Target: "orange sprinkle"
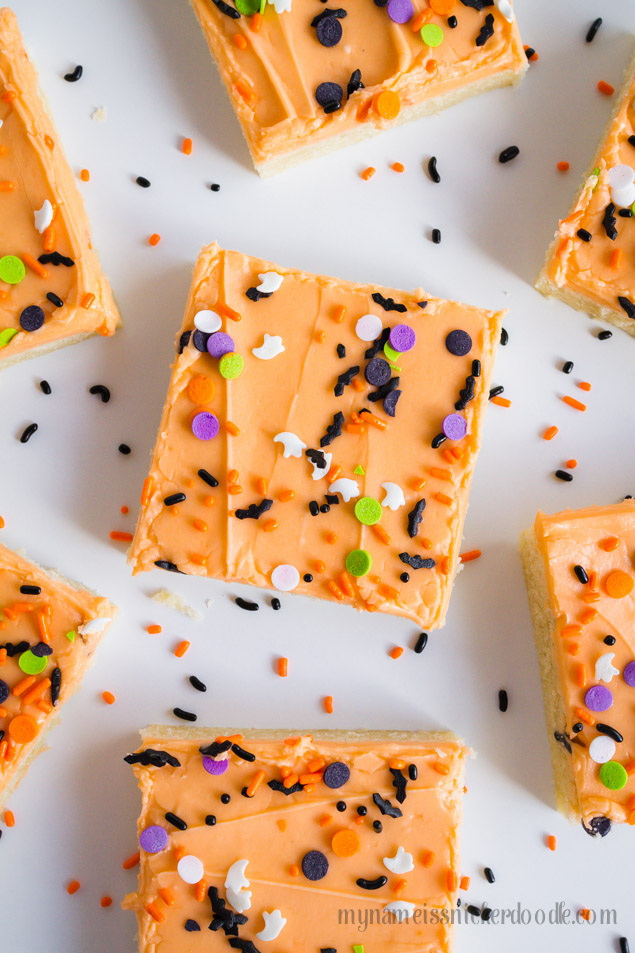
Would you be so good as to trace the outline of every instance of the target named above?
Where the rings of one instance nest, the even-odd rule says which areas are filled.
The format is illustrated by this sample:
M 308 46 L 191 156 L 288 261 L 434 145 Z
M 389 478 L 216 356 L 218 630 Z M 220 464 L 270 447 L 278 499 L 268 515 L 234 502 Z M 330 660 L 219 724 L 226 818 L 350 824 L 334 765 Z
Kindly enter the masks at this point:
M 87 182 L 89 181 L 90 177 L 90 175 L 89 170 L 83 168 L 80 172 L 79 176 L 82 181 Z
M 240 79 L 235 82 L 235 89 L 241 97 L 250 103 L 254 101 L 256 97 L 254 91 L 247 84 L 244 80 Z
M 316 572 L 320 573 L 324 572 L 326 568 L 326 564 L 321 560 L 317 559 L 314 563 L 314 567 Z
M 295 491 L 288 489 L 280 492 L 278 498 L 279 502 L 285 503 L 291 501 L 295 496 Z
M 326 765 L 326 761 L 324 757 L 320 756 L 314 759 L 310 762 L 307 763 L 307 770 L 311 773 L 315 773 L 321 771 Z
M 384 528 L 378 523 L 372 526 L 371 528 L 374 534 L 380 541 L 386 545 L 390 545 L 391 541 L 391 538 Z
M 48 644 L 50 643 L 50 634 L 49 634 L 47 617 L 44 612 L 37 612 L 37 624 L 41 640 Z
M 386 430 L 388 426 L 387 422 L 378 417 L 370 412 L 366 412 L 361 419 L 382 431 Z
M 604 551 L 609 552 L 616 550 L 619 546 L 620 542 L 619 538 L 612 536 L 614 537 L 609 537 L 602 541 L 599 545 Z
M 123 869 L 128 870 L 133 868 L 139 864 L 140 858 L 140 852 L 136 852 L 136 853 L 125 859 L 122 864 Z
M 432 549 L 432 543 L 430 539 L 426 537 L 422 537 L 421 540 L 421 544 L 423 549 L 430 550 Z
M 161 923 L 165 920 L 165 916 L 163 912 L 152 902 L 148 902 L 145 906 L 146 911 L 156 922 Z
M 161 237 L 158 233 L 154 233 L 149 236 L 148 240 L 148 244 L 152 246 L 156 246 L 160 241 Z
M 632 576 L 626 572 L 619 570 L 615 570 L 609 574 L 605 581 L 605 587 L 609 596 L 616 599 L 624 598 L 632 592 L 634 584 Z
M 396 647 L 390 651 L 390 657 L 394 660 L 399 659 L 405 650 L 401 647 Z
M 614 270 L 618 270 L 621 265 L 623 254 L 622 249 L 617 248 L 612 251 L 610 258 L 610 268 Z
M 223 317 L 225 317 L 236 322 L 240 321 L 241 317 L 240 313 L 231 308 L 226 303 L 218 302 L 215 306 L 215 311 Z
M 595 571 L 589 572 L 589 582 L 588 584 L 590 591 L 594 592 L 599 589 L 599 574 Z
M 13 688 L 12 692 L 14 696 L 19 697 L 31 687 L 36 682 L 36 676 L 30 675 L 24 678 L 16 684 Z
M 587 392 L 591 390 L 592 389 L 592 385 L 588 382 L 584 381 L 578 383 L 578 387 L 582 390 Z
M 228 481 L 231 485 L 231 483 L 236 483 L 239 477 L 239 472 L 235 469 L 230 469 L 228 473 Z
M 571 469 L 575 469 L 577 466 L 577 462 L 578 461 L 573 458 L 567 460 L 566 463 L 567 468 Z
M 425 68 L 427 72 L 432 73 L 437 69 L 438 64 L 436 59 L 431 58 L 425 63 Z
M 333 532 L 332 531 L 326 534 L 326 541 L 330 544 L 335 544 L 337 541 L 337 535 Z
M 319 827 L 323 828 L 327 827 L 332 821 L 332 816 L 328 815 L 323 815 L 319 820 Z
M 130 532 L 118 531 L 114 530 L 110 532 L 109 537 L 114 541 L 130 542 L 134 538 Z
M 116 701 L 114 694 L 108 691 L 104 691 L 102 694 L 102 697 L 105 703 L 111 705 Z
M 273 518 L 264 522 L 262 527 L 264 532 L 271 532 L 275 530 L 278 526 L 278 521 Z
M 43 236 L 43 248 L 45 252 L 51 252 L 55 247 L 56 239 L 56 235 L 55 230 L 51 224 L 45 230 Z
M 337 323 L 342 323 L 344 319 L 346 312 L 346 306 L 337 306 L 334 311 L 333 316 L 333 320 Z
M 120 512 L 125 515 L 128 514 L 129 510 L 129 507 L 126 505 L 122 505 L 120 509 Z
M 28 253 L 23 253 L 20 257 L 25 265 L 28 267 L 42 279 L 46 279 L 48 276 L 48 271 L 40 262 Z
M 151 477 L 147 477 L 144 481 L 140 501 L 142 506 L 145 506 L 148 502 L 150 498 L 152 491 L 153 485 L 153 481 Z
M 538 53 L 534 50 L 531 55 L 531 56 L 528 57 L 529 61 L 532 62 L 536 61 L 540 58 L 539 57 Z M 528 45 L 524 45 L 524 51 L 526 52 L 530 49 Z
M 432 766 L 435 771 L 439 774 L 445 776 L 449 775 L 449 767 L 443 763 L 437 762 L 432 765 Z
M 506 408 L 510 407 L 512 402 L 507 398 L 502 397 L 497 395 L 490 399 L 490 403 L 494 403 L 495 404 Z
M 426 484 L 425 478 L 420 477 L 416 477 L 411 481 L 410 485 L 412 489 L 416 492 L 422 489 Z
M 329 471 L 327 475 L 327 479 L 329 483 L 335 481 L 341 472 L 341 467 L 334 464 Z
M 443 558 L 439 568 L 441 572 L 445 575 L 449 574 L 450 570 L 450 560 L 448 556 Z
M 574 637 L 582 635 L 582 626 L 578 624 L 573 623 L 564 626 L 561 633 L 563 637 Z
M 300 876 L 299 875 L 300 871 L 299 867 L 295 864 L 292 864 L 289 869 L 289 874 L 294 877 Z
M 395 599 L 399 597 L 399 592 L 393 587 L 389 585 L 385 584 L 380 584 L 378 587 L 378 592 L 386 598 L 389 599 Z
M 422 858 L 422 865 L 426 868 L 430 868 L 434 862 L 436 856 L 434 852 L 428 850 L 423 853 Z
M 202 519 L 197 518 L 194 519 L 192 524 L 197 531 L 202 532 L 207 532 L 209 526 Z
M 281 832 L 285 832 L 287 828 L 287 824 L 286 820 L 278 819 L 277 824 Z
M 446 878 L 447 888 L 450 893 L 454 892 L 457 888 L 458 884 L 458 879 L 457 874 L 451 869 L 447 871 Z
M 0 183 L 0 192 L 11 192 L 15 190 L 15 182 L 7 180 L 2 180 Z
M 578 655 L 580 651 L 580 644 L 576 642 L 570 642 L 567 648 L 568 653 L 574 656 Z
M 268 490 L 268 484 L 264 477 L 260 477 L 257 481 L 256 485 L 258 493 L 266 497 Z
M 339 602 L 344 600 L 344 594 L 341 590 L 333 580 L 329 580 L 326 585 L 329 590 Z
M 148 634 L 158 634 L 162 632 L 162 627 L 158 624 L 152 624 L 147 626 L 146 630 Z
M 562 397 L 562 401 L 571 407 L 580 411 L 586 411 L 587 408 L 586 405 L 573 398 L 566 395 Z
M 576 708 L 575 711 L 576 717 L 590 726 L 595 726 L 595 720 L 585 709 L 581 708 Z
M 316 332 L 315 338 L 318 343 L 323 343 L 325 339 L 326 335 L 324 331 L 320 330 Z
M 411 27 L 414 32 L 418 32 L 424 24 L 430 20 L 432 16 L 433 11 L 431 8 L 427 8 L 419 13 L 412 22 Z
M 610 84 L 602 80 L 597 83 L 597 89 L 605 95 L 610 96 L 615 92 L 614 87 Z
M 7 651 L 4 647 L 0 649 L 0 666 L 4 665 L 6 663 L 7 655 Z
M 323 703 L 325 712 L 330 714 L 333 713 L 333 697 L 329 695 L 330 696 L 325 696 Z
M 23 705 L 28 706 L 36 703 L 51 685 L 51 680 L 46 677 L 37 682 L 23 697 Z M 33 738 L 37 732 L 37 725 L 34 723 L 28 726 L 24 725 L 20 725 L 20 734 L 32 734 Z M 13 740 L 19 740 L 12 734 Z
M 189 648 L 191 643 L 186 640 L 182 640 L 177 646 L 174 650 L 174 655 L 179 658 L 182 658 Z
M 576 668 L 576 672 L 575 679 L 578 686 L 582 688 L 586 687 L 587 683 L 587 671 L 586 667 L 583 663 L 579 663 Z
M 464 891 L 468 890 L 470 885 L 471 879 L 469 876 L 461 876 L 459 884 L 460 889 Z
M 161 898 L 167 906 L 172 906 L 176 902 L 176 898 L 174 892 L 168 887 L 164 887 L 159 889 L 158 893 Z
M 587 922 L 590 918 L 591 914 L 589 909 L 584 908 L 579 911 L 580 916 Z
M 452 475 L 450 471 L 442 468 L 432 467 L 429 470 L 430 475 L 442 480 L 453 483 L 453 479 Z
M 354 592 L 350 576 L 345 570 L 339 575 L 338 580 L 341 588 L 348 597 L 353 597 Z
M 192 151 L 192 138 L 184 138 L 182 144 L 182 152 L 186 155 L 190 155 Z
M 459 560 L 463 563 L 475 560 L 479 558 L 482 554 L 480 550 L 476 549 L 459 555 Z
M 580 617 L 581 625 L 587 625 L 594 621 L 598 614 L 598 610 L 591 608 L 584 610 Z
M 299 780 L 299 776 L 295 773 L 291 772 L 283 781 L 283 786 L 288 789 L 294 786 Z
M 246 38 L 241 34 L 235 34 L 233 37 L 233 41 L 237 48 L 241 50 L 245 50 L 248 45 Z
M 590 604 L 600 601 L 601 597 L 599 592 L 590 592 L 585 594 L 582 598 L 585 603 Z
M 203 501 L 204 505 L 211 508 L 215 505 L 215 499 L 212 495 L 208 495 L 204 497 Z
M 91 293 L 87 293 L 82 296 L 80 303 L 81 307 L 85 309 L 89 309 L 93 303 L 95 299 L 95 295 Z
M 405 166 L 400 162 L 396 162 L 391 165 L 392 170 L 398 173 L 403 173 L 405 170 Z
M 178 845 L 173 852 L 175 860 L 178 863 L 186 853 L 185 847 L 182 845 Z
M 546 840 L 547 847 L 552 851 L 556 850 L 557 843 L 555 835 L 549 835 Z
M 101 898 L 100 903 L 101 907 L 103 908 L 107 908 L 111 906 L 113 901 L 111 897 L 107 895 L 106 895 Z
M 68 884 L 67 889 L 68 894 L 72 895 L 76 893 L 80 888 L 80 884 L 78 880 L 73 880 Z
M 250 26 L 253 32 L 258 32 L 261 28 L 263 20 L 263 16 L 258 12 L 253 14 L 251 19 Z
M 287 677 L 288 673 L 288 659 L 285 657 L 279 657 L 277 669 L 279 677 Z
M 434 498 L 439 502 L 443 504 L 448 506 L 452 505 L 453 500 L 445 494 L 438 492 L 434 494 Z
M 7 828 L 13 828 L 15 825 L 15 818 L 13 812 L 10 810 L 6 810 L 4 814 L 4 821 Z
M 233 436 L 237 436 L 240 434 L 240 430 L 235 424 L 230 421 L 226 421 L 225 426 L 224 424 L 226 430 L 229 434 Z
M 207 894 L 207 883 L 205 879 L 203 879 L 197 883 L 195 887 L 195 898 L 198 902 L 202 902 L 205 898 Z
M 567 161 L 559 161 L 557 164 L 557 169 L 561 172 L 565 172 L 569 171 L 570 167 L 570 163 Z
M 376 170 L 374 167 L 367 167 L 361 174 L 361 178 L 367 181 L 375 174 Z

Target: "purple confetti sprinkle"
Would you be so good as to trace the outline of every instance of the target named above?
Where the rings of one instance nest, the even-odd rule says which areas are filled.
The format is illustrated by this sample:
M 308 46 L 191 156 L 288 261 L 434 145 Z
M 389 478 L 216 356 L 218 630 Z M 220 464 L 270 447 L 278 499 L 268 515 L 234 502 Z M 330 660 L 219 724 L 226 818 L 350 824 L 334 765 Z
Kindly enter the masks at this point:
M 608 710 L 613 705 L 613 696 L 611 691 L 603 685 L 595 685 L 588 690 L 585 695 L 585 705 L 591 711 L 599 712 Z
M 624 667 L 623 674 L 624 681 L 631 687 L 635 687 L 635 661 L 631 661 Z
M 326 786 L 333 789 L 341 787 L 348 782 L 350 775 L 350 770 L 346 764 L 342 762 L 333 762 L 327 766 L 323 774 L 323 781 Z
M 206 411 L 197 413 L 192 421 L 191 425 L 193 434 L 200 440 L 211 440 L 219 433 L 219 422 L 215 415 Z
M 410 350 L 414 347 L 416 340 L 416 336 L 415 332 L 410 326 L 403 324 L 399 324 L 392 328 L 389 335 L 389 344 L 395 351 L 402 352 L 406 352 Z
M 411 0 L 389 0 L 387 7 L 388 15 L 393 22 L 400 24 L 406 24 L 414 15 L 414 6 Z
M 221 331 L 211 334 L 207 342 L 207 350 L 212 357 L 219 359 L 228 353 L 232 353 L 236 350 L 234 341 L 230 335 Z
M 218 776 L 224 774 L 228 767 L 229 762 L 227 758 L 219 760 L 215 760 L 207 756 L 203 758 L 203 767 L 209 774 Z
M 150 825 L 143 830 L 139 837 L 139 842 L 140 846 L 145 852 L 153 854 L 161 852 L 167 847 L 169 838 L 167 830 L 159 825 Z
M 457 413 L 451 413 L 445 417 L 442 423 L 442 430 L 444 434 L 448 439 L 456 441 L 462 440 L 466 436 L 467 430 L 467 423 L 464 417 Z
M 472 340 L 469 334 L 465 330 L 456 329 L 448 334 L 445 342 L 447 350 L 452 354 L 456 356 L 464 356 L 469 353 L 472 347 Z

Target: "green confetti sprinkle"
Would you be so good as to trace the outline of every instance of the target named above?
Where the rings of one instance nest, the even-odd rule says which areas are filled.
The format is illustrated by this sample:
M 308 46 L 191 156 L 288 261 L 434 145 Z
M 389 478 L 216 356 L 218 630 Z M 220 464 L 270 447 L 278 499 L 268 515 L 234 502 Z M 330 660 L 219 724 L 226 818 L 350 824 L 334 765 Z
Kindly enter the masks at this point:
M 6 347 L 17 333 L 19 333 L 17 329 L 10 328 L 6 328 L 0 332 L 0 348 Z
M 605 787 L 611 790 L 620 790 L 626 786 L 628 779 L 628 775 L 623 765 L 618 762 L 610 761 L 601 765 L 599 774 L 601 780 Z
M 246 16 L 252 15 L 260 11 L 261 4 L 259 0 L 235 0 L 235 6 L 239 13 Z
M 363 467 L 361 465 L 357 465 L 354 470 L 354 473 L 358 475 L 365 475 L 365 471 Z
M 444 37 L 443 30 L 436 24 L 429 23 L 424 25 L 421 29 L 420 33 L 422 41 L 426 46 L 434 48 L 439 46 L 443 41 Z
M 353 945 L 353 953 L 364 953 L 364 945 Z
M 47 667 L 47 657 L 41 657 L 37 656 L 29 649 L 21 654 L 18 660 L 18 665 L 23 672 L 28 675 L 38 675 Z
M 373 525 L 381 519 L 382 512 L 382 508 L 380 504 L 376 499 L 369 497 L 362 497 L 356 502 L 354 510 L 356 518 L 362 523 L 366 525 Z
M 0 279 L 9 284 L 17 284 L 24 279 L 26 272 L 25 267 L 21 259 L 16 256 L 10 255 L 5 255 L 0 260 Z
M 244 365 L 244 361 L 241 355 L 234 352 L 223 355 L 219 362 L 219 370 L 223 378 L 228 379 L 235 379 L 242 373 Z
M 399 360 L 401 356 L 400 352 L 398 352 L 391 347 L 387 342 L 384 346 L 384 352 L 389 362 L 392 362 L 393 364 Z
M 72 644 L 75 640 L 76 636 L 76 632 L 75 630 L 71 630 L 65 634 L 65 636 Z
M 358 549 L 352 551 L 347 555 L 345 563 L 347 572 L 356 577 L 361 577 L 367 574 L 370 570 L 372 563 L 371 555 L 365 549 Z

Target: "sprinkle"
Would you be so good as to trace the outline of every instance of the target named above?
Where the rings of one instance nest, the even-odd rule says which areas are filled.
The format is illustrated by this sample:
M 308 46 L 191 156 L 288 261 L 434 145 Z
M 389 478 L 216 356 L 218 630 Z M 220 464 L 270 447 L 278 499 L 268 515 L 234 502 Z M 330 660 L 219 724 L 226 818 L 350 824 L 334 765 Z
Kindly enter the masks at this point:
M 103 699 L 106 704 L 111 705 L 116 701 L 115 697 L 110 691 L 105 691 L 101 694 Z
M 594 39 L 603 21 L 602 17 L 598 17 L 591 23 L 588 29 L 585 39 L 587 43 L 591 43 Z
M 499 155 L 498 159 L 499 163 L 504 164 L 509 162 L 514 159 L 519 155 L 520 151 L 519 147 L 513 145 L 504 149 Z
M 90 387 L 88 392 L 92 395 L 98 395 L 103 403 L 107 403 L 110 401 L 111 395 L 109 388 L 102 384 L 98 384 Z
M 485 867 L 483 872 L 485 877 L 487 881 L 491 884 L 495 882 L 495 877 L 493 872 L 490 867 Z
M 26 427 L 19 438 L 20 442 L 24 444 L 28 442 L 33 435 L 38 429 L 38 423 L 32 423 Z
M 174 716 L 185 721 L 191 722 L 195 722 L 197 719 L 197 715 L 193 713 L 180 708 L 181 707 L 174 707 L 173 712 Z
M 416 641 L 414 648 L 414 652 L 417 654 L 421 654 L 424 650 L 427 644 L 428 640 L 428 633 L 424 632 L 421 632 Z
M 122 866 L 123 869 L 128 870 L 133 868 L 139 864 L 140 858 L 140 852 L 135 853 L 123 861 Z
M 152 246 L 156 246 L 161 240 L 161 236 L 157 233 L 154 233 L 149 236 L 148 240 L 148 244 Z
M 597 89 L 603 94 L 607 96 L 611 96 L 615 93 L 614 87 L 610 84 L 602 80 L 597 83 Z
M 236 605 L 240 608 L 247 611 L 256 611 L 259 609 L 259 605 L 256 603 L 245 599 L 239 596 L 234 600 Z
M 39 385 L 42 392 L 46 395 L 50 395 L 52 392 L 50 385 L 47 380 L 42 380 Z
M 188 650 L 190 646 L 190 642 L 186 640 L 182 640 L 176 647 L 173 654 L 178 658 L 182 658 Z
M 573 482 L 573 475 L 561 469 L 559 469 L 554 472 L 555 477 L 564 482 Z
M 405 166 L 400 162 L 394 162 L 391 166 L 392 170 L 398 173 L 403 173 L 405 170 Z
M 329 695 L 324 697 L 323 703 L 325 712 L 330 714 L 333 713 L 333 697 Z
M 385 89 L 377 94 L 373 101 L 373 106 L 378 115 L 385 120 L 393 120 L 398 116 L 401 106 L 400 97 L 396 91 L 389 89 Z
M 151 186 L 150 180 L 143 176 L 137 176 L 135 180 L 136 184 L 145 189 Z
M 543 435 L 543 439 L 548 441 L 552 439 L 558 433 L 558 429 L 554 424 L 544 431 Z
M 559 161 L 557 164 L 557 169 L 561 172 L 565 172 L 569 171 L 570 167 L 570 163 L 566 161 Z
M 401 657 L 404 651 L 403 647 L 394 647 L 389 654 L 392 659 L 396 660 Z
M 501 689 L 498 693 L 498 701 L 499 709 L 503 714 L 508 710 L 509 704 L 508 694 L 505 689 Z
M 598 333 L 597 338 L 600 340 L 606 340 L 611 338 L 612 336 L 612 331 L 608 330 L 603 330 Z
M 561 398 L 564 403 L 573 408 L 582 412 L 586 411 L 587 408 L 585 404 L 582 403 L 574 398 L 573 398 L 566 395 Z
M 368 167 L 360 173 L 360 177 L 366 181 L 368 181 L 375 174 L 376 170 L 374 167 Z
M 441 231 L 437 228 L 433 228 L 431 234 L 431 239 L 434 244 L 440 244 L 441 240 Z
M 64 75 L 64 80 L 70 83 L 76 82 L 82 77 L 83 73 L 83 67 L 78 64 L 72 71 Z
M 553 835 L 549 835 L 546 840 L 547 846 L 550 851 L 555 851 L 557 844 L 556 837 Z
M 460 562 L 464 563 L 478 559 L 482 554 L 480 550 L 476 549 L 459 555 Z
M 111 897 L 106 895 L 101 898 L 100 903 L 100 904 L 102 908 L 107 908 L 111 906 L 113 901 Z
M 89 181 L 90 177 L 90 175 L 89 170 L 84 168 L 80 171 L 79 176 L 82 181 L 87 182 Z
M 430 177 L 433 182 L 437 184 L 441 182 L 441 178 L 437 168 L 437 160 L 436 156 L 432 156 L 428 162 L 428 170 Z
M 68 885 L 66 889 L 69 895 L 74 895 L 80 888 L 80 883 L 76 880 L 72 880 Z

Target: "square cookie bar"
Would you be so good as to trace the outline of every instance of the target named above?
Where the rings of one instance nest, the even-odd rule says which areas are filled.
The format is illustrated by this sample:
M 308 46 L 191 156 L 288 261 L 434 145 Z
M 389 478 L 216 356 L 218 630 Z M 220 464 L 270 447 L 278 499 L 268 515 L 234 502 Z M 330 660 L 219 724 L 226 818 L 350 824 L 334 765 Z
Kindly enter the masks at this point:
M 30 562 L 20 555 L 0 545 L 0 808 L 33 758 L 41 748 L 46 732 L 56 718 L 60 708 L 79 686 L 99 639 L 118 611 L 108 600 Z
M 142 808 L 138 823 L 140 862 L 138 888 L 123 904 L 138 914 L 139 953 L 187 953 L 204 948 L 211 953 L 235 949 L 255 953 L 269 949 L 307 953 L 356 950 L 360 942 L 375 953 L 405 953 L 414 949 L 447 953 L 452 947 L 453 928 L 450 919 L 459 880 L 459 837 L 464 765 L 468 750 L 452 734 L 356 731 L 320 731 L 289 738 L 286 732 L 249 730 L 237 735 L 227 729 L 173 729 L 158 726 L 144 732 L 142 749 L 126 758 L 134 767 L 142 794 Z
M 635 227 L 632 210 L 635 199 L 635 57 L 627 72 L 626 80 L 616 100 L 616 106 L 600 145 L 567 218 L 561 221 L 536 285 L 542 294 L 559 298 L 575 309 L 586 312 L 589 316 L 615 325 L 635 336 Z
M 635 501 L 626 500 L 621 504 L 562 512 L 549 517 L 539 512 L 534 529 L 523 534 L 522 553 L 539 658 L 559 809 L 572 821 L 581 821 L 588 833 L 606 835 L 614 822 L 635 822 L 635 733 L 632 714 L 635 697 Z
M 135 573 L 154 567 L 315 596 L 408 617 L 426 628 L 443 624 L 455 574 L 471 478 L 479 445 L 502 314 L 428 297 L 421 288 L 411 293 L 303 273 L 212 245 L 204 249 L 197 263 L 181 331 L 176 335 L 177 354 L 129 558 Z
M 267 176 L 309 158 L 320 156 L 339 146 L 355 143 L 380 130 L 438 111 L 478 92 L 519 82 L 528 66 L 510 1 L 502 0 L 390 0 L 379 3 L 366 0 L 346 0 L 344 7 L 333 8 L 304 0 L 234 0 L 191 0 L 241 126 L 257 171 Z
M 94 333 L 111 336 L 120 320 L 112 293 L 91 243 L 90 228 L 83 203 L 56 132 L 38 90 L 36 71 L 27 56 L 13 11 L 0 9 L 0 208 L 3 220 L 0 235 L 0 368 L 26 357 L 31 357 L 80 340 Z

